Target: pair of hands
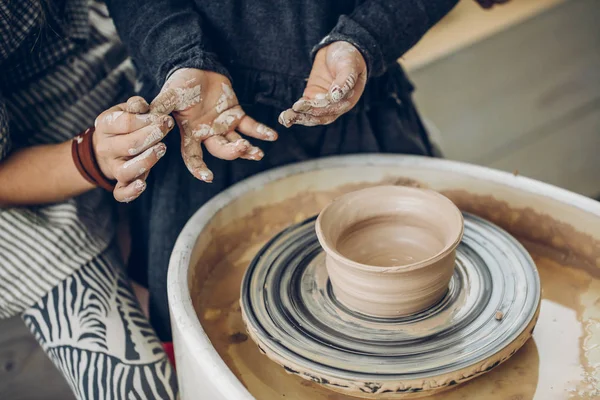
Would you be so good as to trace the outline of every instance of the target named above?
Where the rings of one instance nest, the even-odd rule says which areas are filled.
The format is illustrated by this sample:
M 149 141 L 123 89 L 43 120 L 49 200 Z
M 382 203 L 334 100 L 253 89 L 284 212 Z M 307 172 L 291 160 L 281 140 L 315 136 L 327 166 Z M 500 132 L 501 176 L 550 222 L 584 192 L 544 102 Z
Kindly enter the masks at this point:
M 213 156 L 227 160 L 241 159 L 260 160 L 264 155 L 261 149 L 251 144 L 245 137 L 268 141 L 277 140 L 277 132 L 247 116 L 241 107 L 228 79 L 224 76 L 213 72 L 194 69 L 179 69 L 171 75 L 156 98 L 149 104 L 141 97 L 133 97 L 124 103 L 107 110 L 97 118 L 94 145 L 97 160 L 101 170 L 107 178 L 117 180 L 114 196 L 117 201 L 128 202 L 138 197 L 146 188 L 145 181 L 150 170 L 166 152 L 166 145 L 161 141 L 176 123 L 180 127 L 182 157 L 189 171 L 199 180 L 211 182 L 214 176 L 203 160 L 202 144 Z M 367 75 L 366 64 L 360 52 L 348 42 L 335 42 L 323 48 L 317 53 L 303 96 L 289 109 L 281 113 L 278 121 L 287 128 L 295 124 L 310 126 L 330 124 L 356 104 L 364 91 Z

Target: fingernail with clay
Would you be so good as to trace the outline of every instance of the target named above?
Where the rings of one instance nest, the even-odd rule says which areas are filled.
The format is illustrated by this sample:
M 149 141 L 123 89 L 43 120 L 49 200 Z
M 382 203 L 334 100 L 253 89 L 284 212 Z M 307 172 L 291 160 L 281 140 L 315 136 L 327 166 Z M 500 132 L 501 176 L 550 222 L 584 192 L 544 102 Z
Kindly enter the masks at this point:
M 253 161 L 254 160 L 261 160 L 264 156 L 264 152 L 259 148 L 254 146 L 250 148 L 250 149 L 247 153 Z
M 234 142 L 235 143 L 235 147 L 239 149 L 249 149 L 251 146 L 250 142 L 248 140 L 244 139 L 239 139 Z
M 169 129 L 173 127 L 174 126 L 174 122 L 172 118 L 168 116 L 166 118 L 165 116 L 165 121 L 167 126 Z
M 285 111 L 284 111 L 282 112 L 281 112 L 278 118 L 278 122 L 282 125 L 287 126 L 286 124 L 285 115 Z
M 196 169 L 196 175 L 203 181 L 207 183 L 211 183 L 213 180 L 213 174 L 210 170 L 202 169 L 198 168 L 200 169 Z
M 288 110 L 283 111 L 280 115 L 278 120 L 280 124 L 288 128 L 292 126 L 297 115 L 292 109 L 288 109 Z
M 277 139 L 277 133 L 273 130 L 265 125 L 259 123 L 256 129 L 259 134 L 262 135 L 265 139 L 269 141 L 273 141 Z
M 335 85 L 331 87 L 330 91 L 330 95 L 333 102 L 339 102 L 343 97 L 343 92 L 341 88 L 337 85 Z
M 156 150 L 156 157 L 159 159 L 163 157 L 165 155 L 166 151 L 166 146 L 159 146 Z
M 135 99 L 129 99 L 127 102 L 127 111 L 131 113 L 137 114 L 144 113 L 148 111 L 148 106 L 146 102 L 141 99 L 137 98 L 133 98 Z
M 134 183 L 134 189 L 139 193 L 143 191 L 146 187 L 146 182 L 142 180 L 136 180 Z

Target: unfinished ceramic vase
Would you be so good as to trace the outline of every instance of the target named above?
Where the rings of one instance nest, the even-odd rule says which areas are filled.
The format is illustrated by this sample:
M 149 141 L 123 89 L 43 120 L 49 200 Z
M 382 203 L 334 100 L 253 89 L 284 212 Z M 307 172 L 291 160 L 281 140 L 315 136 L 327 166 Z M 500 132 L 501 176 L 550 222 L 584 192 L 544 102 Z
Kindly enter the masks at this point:
M 345 306 L 354 311 L 373 317 L 388 318 L 410 315 L 425 310 L 438 302 L 445 294 L 454 271 L 456 248 L 463 237 L 463 217 L 459 209 L 448 199 L 435 191 L 401 186 L 378 186 L 349 193 L 337 198 L 320 213 L 316 223 L 316 231 L 318 239 L 326 254 L 326 267 L 336 298 Z

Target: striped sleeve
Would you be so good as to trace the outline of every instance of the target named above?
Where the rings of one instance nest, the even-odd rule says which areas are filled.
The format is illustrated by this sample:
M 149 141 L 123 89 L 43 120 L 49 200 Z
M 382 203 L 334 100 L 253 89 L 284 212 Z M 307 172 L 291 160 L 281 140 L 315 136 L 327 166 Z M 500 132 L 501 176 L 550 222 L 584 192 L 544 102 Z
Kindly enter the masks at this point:
M 11 140 L 10 142 L 9 127 L 9 122 L 8 115 L 5 103 L 4 98 L 0 91 L 0 161 L 5 158 L 10 150 Z

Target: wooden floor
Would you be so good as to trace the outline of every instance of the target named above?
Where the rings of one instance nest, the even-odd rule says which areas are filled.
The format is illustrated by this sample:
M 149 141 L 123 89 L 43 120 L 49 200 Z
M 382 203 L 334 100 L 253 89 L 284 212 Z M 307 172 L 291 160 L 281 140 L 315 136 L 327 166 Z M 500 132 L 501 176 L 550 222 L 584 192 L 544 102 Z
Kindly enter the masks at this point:
M 449 13 L 420 40 L 418 44 L 408 51 L 401 59 L 405 67 L 409 70 L 416 69 L 482 40 L 536 15 L 560 3 L 568 0 L 512 0 L 506 3 L 487 10 L 482 8 L 473 0 L 460 0 L 453 10 Z
M 449 158 L 487 165 L 509 171 L 517 170 L 521 173 L 588 195 L 600 195 L 600 43 L 600 0 L 570 0 L 566 1 L 540 0 L 546 6 L 558 4 L 531 18 L 531 10 L 515 25 L 515 18 L 510 18 L 510 27 L 490 36 L 490 30 L 480 23 L 475 31 L 488 38 L 473 44 L 460 32 L 460 46 L 456 43 L 444 44 L 431 38 L 437 36 L 440 41 L 455 38 L 450 34 L 455 28 L 443 27 L 410 55 L 411 76 L 417 87 L 416 98 L 423 115 L 434 123 L 440 131 L 445 155 Z M 0 400 L 68 400 L 73 398 L 66 385 L 18 318 L 0 322 Z
M 417 87 L 416 99 L 423 116 L 431 120 L 440 131 L 445 157 L 520 173 L 589 196 L 600 195 L 600 66 L 600 2 L 596 0 L 569 0 L 502 32 L 411 72 L 411 76 Z
M 66 383 L 18 317 L 7 320 L 0 320 L 0 400 L 70 400 L 74 398 Z

